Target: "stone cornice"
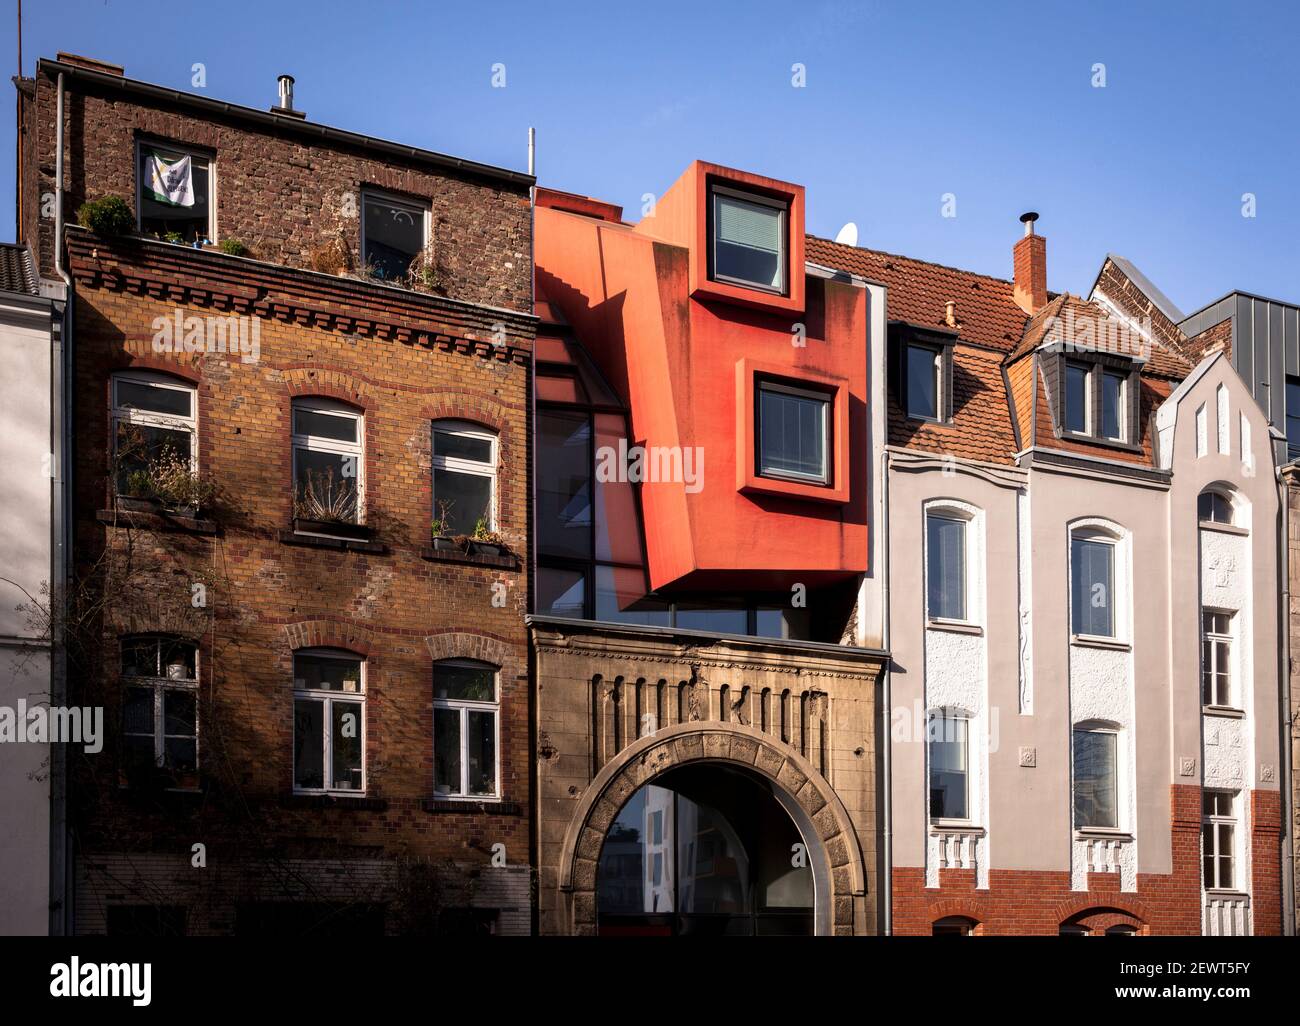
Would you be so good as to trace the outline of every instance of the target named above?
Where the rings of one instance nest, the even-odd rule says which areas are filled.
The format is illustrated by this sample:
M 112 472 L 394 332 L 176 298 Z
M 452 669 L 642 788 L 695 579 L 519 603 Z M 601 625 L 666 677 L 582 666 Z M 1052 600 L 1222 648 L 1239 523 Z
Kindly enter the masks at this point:
M 67 231 L 68 265 L 78 287 L 112 290 L 208 309 L 227 314 L 250 315 L 365 338 L 375 338 L 489 358 L 525 366 L 531 361 L 537 317 L 530 314 L 473 304 L 334 275 L 139 238 L 105 240 L 74 226 Z

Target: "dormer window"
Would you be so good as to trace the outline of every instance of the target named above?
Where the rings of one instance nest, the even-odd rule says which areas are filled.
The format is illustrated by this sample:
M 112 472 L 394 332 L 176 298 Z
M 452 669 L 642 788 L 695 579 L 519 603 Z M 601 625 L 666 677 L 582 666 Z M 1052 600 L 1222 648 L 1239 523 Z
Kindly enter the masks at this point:
M 940 420 L 940 372 L 941 364 L 940 351 L 938 347 L 913 343 L 908 343 L 904 352 L 905 368 L 906 409 L 909 417 L 933 420 Z
M 1092 358 L 1062 360 L 1059 395 L 1056 406 L 1063 435 L 1126 445 L 1133 444 L 1138 413 L 1136 400 L 1140 390 L 1137 383 L 1137 372 L 1132 364 L 1112 357 L 1100 356 Z
M 952 387 L 954 350 L 957 339 L 956 335 L 902 322 L 894 322 L 890 327 L 890 377 L 895 398 L 907 419 L 944 423 L 951 423 L 954 408 Z
M 711 191 L 710 214 L 710 276 L 713 280 L 778 294 L 786 293 L 786 271 L 787 203 L 715 184 Z

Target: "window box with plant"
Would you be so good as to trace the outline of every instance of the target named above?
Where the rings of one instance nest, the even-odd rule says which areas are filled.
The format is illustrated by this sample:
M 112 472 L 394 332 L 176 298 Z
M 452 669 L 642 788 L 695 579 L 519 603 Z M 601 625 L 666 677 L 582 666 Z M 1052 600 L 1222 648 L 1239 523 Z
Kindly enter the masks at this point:
M 358 522 L 358 492 L 355 479 L 335 474 L 335 468 L 331 466 L 320 470 L 308 468 L 304 470 L 295 493 L 293 527 L 296 532 L 328 535 L 347 538 L 364 539 L 370 536 L 370 527 Z

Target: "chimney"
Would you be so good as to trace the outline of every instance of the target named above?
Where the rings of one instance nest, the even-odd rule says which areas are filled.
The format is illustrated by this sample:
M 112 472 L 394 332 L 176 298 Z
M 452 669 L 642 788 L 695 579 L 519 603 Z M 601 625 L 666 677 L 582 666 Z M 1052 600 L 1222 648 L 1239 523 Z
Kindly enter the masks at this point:
M 1013 251 L 1014 277 L 1013 300 L 1031 317 L 1047 304 L 1046 258 L 1046 238 L 1035 233 L 1035 224 L 1039 215 L 1035 212 L 1027 212 L 1019 218 L 1025 226 L 1024 236 L 1015 244 Z
M 945 324 L 951 327 L 956 327 L 958 323 L 956 313 L 956 303 L 952 300 L 948 300 L 945 305 Z
M 278 104 L 270 109 L 272 113 L 301 119 L 305 119 L 305 113 L 295 110 L 293 104 L 293 95 L 294 77 L 283 73 L 277 78 L 279 100 Z
M 94 58 L 60 51 L 55 54 L 58 62 L 93 71 L 118 77 L 124 77 L 124 67 Z

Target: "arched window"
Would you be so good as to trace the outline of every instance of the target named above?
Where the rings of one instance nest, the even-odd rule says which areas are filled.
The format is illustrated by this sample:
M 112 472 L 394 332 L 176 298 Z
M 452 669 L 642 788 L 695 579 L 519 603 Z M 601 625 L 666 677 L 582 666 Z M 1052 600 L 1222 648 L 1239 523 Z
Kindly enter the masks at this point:
M 967 503 L 946 499 L 927 503 L 925 509 L 924 565 L 927 620 L 933 623 L 978 623 L 982 620 L 981 595 L 982 572 L 981 511 Z
M 299 793 L 362 794 L 365 789 L 365 660 L 359 655 L 342 649 L 310 648 L 294 652 L 294 790 Z
M 363 415 L 358 410 L 336 400 L 322 397 L 304 397 L 293 400 L 292 434 L 295 518 L 322 524 L 360 524 L 364 519 Z
M 197 399 L 195 386 L 165 374 L 147 371 L 118 372 L 112 376 L 112 421 L 116 491 L 120 495 L 142 498 L 156 498 L 155 477 L 171 463 L 178 463 L 192 473 L 197 471 Z
M 439 420 L 432 423 L 432 484 L 434 533 L 441 536 L 482 535 L 496 530 L 497 435 L 488 429 L 472 423 L 452 420 Z
M 1070 528 L 1070 586 L 1071 630 L 1075 638 L 1095 638 L 1121 640 L 1124 632 L 1128 561 L 1124 535 L 1117 529 L 1100 521 L 1086 521 Z
M 495 798 L 500 796 L 499 753 L 499 672 L 496 666 L 470 660 L 442 660 L 433 665 L 434 739 L 434 793 L 440 798 Z
M 1205 523 L 1232 525 L 1236 524 L 1236 514 L 1235 505 L 1231 497 L 1223 491 L 1218 489 L 1205 489 L 1198 497 L 1198 521 Z
M 961 916 L 949 916 L 936 921 L 932 925 L 932 936 L 972 936 L 977 925 L 975 921 L 969 918 Z

